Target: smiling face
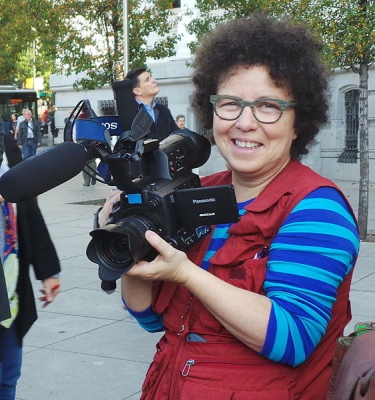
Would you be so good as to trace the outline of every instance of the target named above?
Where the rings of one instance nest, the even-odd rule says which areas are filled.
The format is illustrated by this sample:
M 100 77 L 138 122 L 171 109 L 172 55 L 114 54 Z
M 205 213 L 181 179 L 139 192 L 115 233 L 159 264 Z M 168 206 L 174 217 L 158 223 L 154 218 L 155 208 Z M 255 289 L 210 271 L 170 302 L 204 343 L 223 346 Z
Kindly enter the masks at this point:
M 233 171 L 233 182 L 241 182 L 246 185 L 263 187 L 279 173 L 290 160 L 290 150 L 292 142 L 296 137 L 293 125 L 294 125 L 295 112 L 293 108 L 289 108 L 284 111 L 282 117 L 276 122 L 272 124 L 259 123 L 254 117 L 250 107 L 245 107 L 239 118 L 232 121 L 223 120 L 214 113 L 213 126 L 213 132 L 217 148 L 226 161 L 228 167 Z M 262 66 L 255 66 L 248 69 L 241 66 L 234 75 L 230 74 L 219 86 L 216 94 L 235 96 L 243 100 L 252 102 L 262 98 L 270 98 L 290 101 L 294 100 L 286 88 L 275 86 L 269 75 L 267 67 Z

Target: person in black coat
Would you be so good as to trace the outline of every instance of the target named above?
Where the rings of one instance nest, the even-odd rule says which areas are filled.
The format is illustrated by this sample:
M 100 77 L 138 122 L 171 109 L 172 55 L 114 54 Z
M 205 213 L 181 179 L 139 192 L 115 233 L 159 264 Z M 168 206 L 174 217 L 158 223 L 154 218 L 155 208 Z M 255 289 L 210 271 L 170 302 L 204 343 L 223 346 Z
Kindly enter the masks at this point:
M 24 337 L 37 318 L 37 313 L 34 294 L 29 274 L 30 265 L 32 265 L 37 279 L 43 281 L 42 295 L 40 299 L 44 307 L 52 302 L 60 290 L 59 274 L 61 270 L 57 253 L 47 228 L 36 197 L 16 204 L 16 219 L 13 215 L 12 205 L 5 201 L 0 196 L 1 206 L 1 215 L 5 215 L 1 220 L 2 244 L 6 246 L 11 242 L 18 244 L 8 253 L 9 248 L 3 247 L 1 255 L 8 287 L 12 317 L 0 323 L 0 398 L 6 400 L 15 400 L 16 385 L 21 372 L 22 354 L 22 343 Z M 22 161 L 22 154 L 13 138 L 8 135 L 11 140 L 5 146 L 9 164 L 13 166 Z M 7 264 L 10 252 L 13 255 L 13 262 Z M 18 265 L 18 274 L 14 272 Z M 0 141 L 2 144 L 4 138 L 0 137 Z M 13 229 L 16 224 L 17 230 Z
M 7 292 L 2 262 L 0 258 L 0 322 L 10 317 L 10 312 L 8 299 L 6 294 Z M 4 144 L 1 138 L 5 137 L 4 127 L 4 123 L 2 118 L 0 115 L 0 167 L 3 159 Z
M 23 158 L 26 159 L 36 154 L 37 147 L 41 145 L 41 125 L 40 121 L 34 118 L 31 110 L 26 110 L 25 115 L 25 120 L 20 123 L 19 129 L 17 137 L 17 142 L 20 147 L 22 147 Z
M 138 110 L 143 105 L 153 120 L 148 137 L 159 139 L 160 141 L 179 128 L 178 127 L 168 107 L 165 106 L 156 102 L 155 99 L 160 90 L 155 79 L 152 76 L 147 70 L 148 69 L 142 67 L 129 71 L 126 76 L 126 79 L 131 80 L 132 84 L 132 90 L 136 103 L 136 107 L 133 105 L 127 105 L 127 109 L 135 108 Z M 122 111 L 127 113 L 127 110 Z

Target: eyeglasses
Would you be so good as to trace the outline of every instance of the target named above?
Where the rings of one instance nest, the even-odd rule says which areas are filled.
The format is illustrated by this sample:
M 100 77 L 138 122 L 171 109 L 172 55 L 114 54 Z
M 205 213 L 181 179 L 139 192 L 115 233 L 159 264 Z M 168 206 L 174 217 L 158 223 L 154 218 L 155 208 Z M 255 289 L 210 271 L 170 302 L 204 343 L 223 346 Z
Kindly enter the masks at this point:
M 288 108 L 296 106 L 297 102 L 268 98 L 264 98 L 251 102 L 245 101 L 235 96 L 223 95 L 210 95 L 210 101 L 213 105 L 215 113 L 221 119 L 230 121 L 238 119 L 246 106 L 250 107 L 255 118 L 259 123 L 270 124 L 277 122 L 281 117 L 284 111 Z

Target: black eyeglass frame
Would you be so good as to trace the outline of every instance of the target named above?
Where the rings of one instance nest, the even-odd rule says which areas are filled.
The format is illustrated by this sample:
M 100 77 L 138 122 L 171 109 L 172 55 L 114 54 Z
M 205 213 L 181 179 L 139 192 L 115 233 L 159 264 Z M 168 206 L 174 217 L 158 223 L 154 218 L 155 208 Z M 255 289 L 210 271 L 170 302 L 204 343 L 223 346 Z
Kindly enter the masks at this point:
M 288 101 L 279 99 L 267 98 L 263 98 L 252 102 L 246 101 L 234 96 L 226 95 L 210 95 L 210 101 L 213 106 L 215 114 L 221 119 L 231 121 L 238 119 L 241 115 L 245 107 L 249 106 L 252 112 L 255 119 L 259 122 L 265 124 L 271 124 L 275 123 L 280 120 L 282 116 L 284 111 L 289 108 L 297 106 L 297 101 Z M 266 101 L 271 101 L 277 103 L 280 107 L 280 115 L 275 121 L 269 122 L 262 121 L 258 119 L 254 112 L 255 105 Z M 218 114 L 216 104 L 219 99 L 229 99 L 237 101 L 241 106 L 240 112 L 238 116 L 234 118 L 224 118 Z

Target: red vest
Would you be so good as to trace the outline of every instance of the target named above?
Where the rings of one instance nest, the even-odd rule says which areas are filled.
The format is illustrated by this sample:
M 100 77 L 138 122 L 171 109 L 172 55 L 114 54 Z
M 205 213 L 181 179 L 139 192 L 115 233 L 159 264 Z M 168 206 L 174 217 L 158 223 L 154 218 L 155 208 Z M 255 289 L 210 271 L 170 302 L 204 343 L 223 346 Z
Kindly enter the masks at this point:
M 337 300 L 333 307 L 332 318 L 320 343 L 308 360 L 299 366 L 293 367 L 274 362 L 258 354 L 230 334 L 191 293 L 176 284 L 168 283 L 154 284 L 154 311 L 164 314 L 165 334 L 157 345 L 157 350 L 144 382 L 142 400 L 185 400 L 190 399 L 211 400 L 289 400 L 293 399 L 314 400 L 325 400 L 336 338 L 342 334 L 344 328 L 351 319 L 350 305 L 348 300 L 352 272 L 343 281 L 338 290 Z M 253 260 L 253 255 L 271 243 L 279 228 L 296 204 L 314 189 L 324 186 L 336 187 L 332 182 L 320 176 L 297 161 L 292 161 L 259 195 L 247 208 L 248 212 L 230 230 L 230 236 L 222 248 L 212 257 L 209 272 L 231 284 L 263 295 L 263 285 L 265 278 L 267 258 Z M 210 240 L 209 236 L 195 246 L 188 257 L 196 264 L 200 265 Z M 203 179 L 204 185 L 209 186 L 231 183 L 231 172 L 227 171 Z M 187 341 L 188 333 L 198 333 L 206 342 Z

